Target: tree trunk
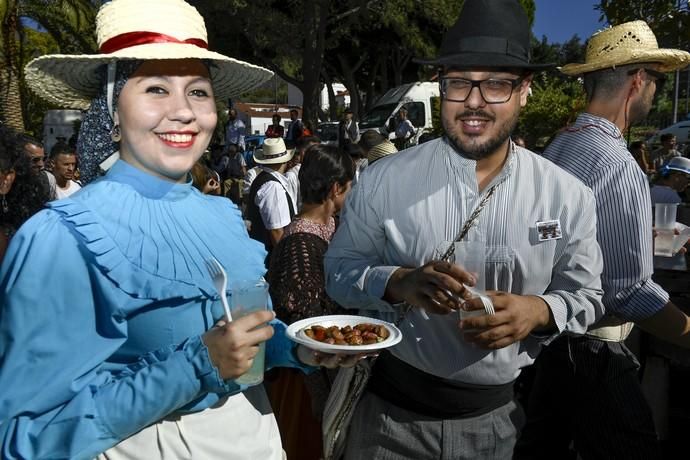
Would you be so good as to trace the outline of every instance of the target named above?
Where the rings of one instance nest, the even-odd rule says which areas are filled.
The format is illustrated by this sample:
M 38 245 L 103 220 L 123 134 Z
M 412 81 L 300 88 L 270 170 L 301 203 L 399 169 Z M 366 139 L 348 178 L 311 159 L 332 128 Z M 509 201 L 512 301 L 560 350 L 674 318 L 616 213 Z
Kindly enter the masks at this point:
M 2 18 L 2 66 L 0 70 L 0 121 L 17 130 L 24 131 L 25 127 L 21 101 L 19 62 L 19 49 L 17 39 L 19 21 L 16 2 L 3 1 L 1 10 L 4 14 Z
M 312 131 L 315 129 L 318 116 L 320 79 L 325 45 L 325 35 L 327 23 L 329 6 L 327 0 L 317 0 L 306 4 L 304 13 L 306 33 L 303 60 L 303 79 L 302 84 L 298 86 L 303 94 L 303 108 L 302 117 L 304 122 L 309 124 Z

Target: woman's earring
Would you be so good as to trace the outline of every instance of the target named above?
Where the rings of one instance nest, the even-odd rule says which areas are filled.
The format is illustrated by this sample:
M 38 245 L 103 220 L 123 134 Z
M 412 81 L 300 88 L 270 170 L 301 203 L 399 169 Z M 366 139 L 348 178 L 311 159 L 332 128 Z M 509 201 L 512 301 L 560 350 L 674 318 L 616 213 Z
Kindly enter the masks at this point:
M 115 124 L 112 129 L 110 133 L 111 140 L 116 143 L 121 141 L 121 133 L 120 129 L 119 124 Z

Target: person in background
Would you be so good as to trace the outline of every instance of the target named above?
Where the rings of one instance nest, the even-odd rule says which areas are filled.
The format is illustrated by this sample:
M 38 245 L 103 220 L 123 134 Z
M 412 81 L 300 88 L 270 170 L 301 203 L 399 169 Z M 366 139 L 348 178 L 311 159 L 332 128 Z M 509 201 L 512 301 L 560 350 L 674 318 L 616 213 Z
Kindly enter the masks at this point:
M 359 129 L 357 123 L 354 119 L 354 113 L 349 107 L 344 110 L 343 117 L 339 124 L 339 135 L 338 139 L 340 148 L 344 151 L 347 151 L 347 147 L 351 144 L 359 142 Z
M 672 158 L 682 156 L 680 152 L 676 149 L 677 145 L 676 136 L 671 133 L 664 133 L 660 137 L 661 146 L 651 154 L 652 164 L 655 171 L 659 171 L 664 164 Z
M 295 152 L 292 158 L 288 163 L 286 167 L 285 177 L 290 187 L 290 195 L 295 198 L 296 207 L 296 211 L 300 211 L 301 203 L 299 173 L 304 156 L 306 152 L 312 145 L 316 145 L 320 143 L 320 139 L 315 136 L 302 136 L 297 141 L 295 147 Z
M 385 138 L 382 142 L 372 147 L 369 151 L 367 156 L 368 164 L 370 165 L 382 158 L 387 156 L 398 152 L 398 150 L 394 144 Z
M 530 365 L 542 347 L 564 332 L 581 333 L 604 312 L 600 299 L 601 254 L 597 242 L 593 192 L 552 163 L 512 143 L 510 136 L 526 103 L 534 72 L 554 65 L 530 63 L 530 27 L 527 14 L 518 0 L 466 0 L 455 24 L 444 34 L 438 58 L 419 62 L 439 68 L 441 115 L 445 136 L 408 149 L 369 165 L 346 200 L 339 225 L 324 259 L 327 293 L 341 306 L 394 321 L 401 319 L 402 342 L 379 354 L 364 393 L 353 414 L 346 441 L 345 459 L 510 459 L 521 422 L 512 384 L 524 367 Z M 464 258 L 441 260 L 453 242 L 463 234 L 463 246 L 472 245 L 484 258 L 486 304 L 470 291 L 476 276 L 461 268 Z
M 271 297 L 277 306 L 276 315 L 288 324 L 310 317 L 345 313 L 343 309 L 332 300 L 325 291 L 325 279 L 323 269 L 323 258 L 336 226 L 334 217 L 341 209 L 351 186 L 354 175 L 354 165 L 349 156 L 336 147 L 323 145 L 312 145 L 308 150 L 299 173 L 303 206 L 300 212 L 285 230 L 284 236 L 273 251 L 267 277 Z M 317 460 L 323 456 L 321 441 L 321 416 L 330 387 L 328 374 L 317 372 L 305 377 L 287 369 L 281 369 L 269 392 L 281 432 L 288 458 Z
M 283 236 L 284 229 L 292 220 L 296 213 L 296 200 L 291 194 L 291 188 L 284 175 L 288 163 L 294 155 L 294 150 L 288 150 L 282 138 L 265 139 L 262 149 L 254 151 L 254 161 L 261 167 L 261 171 L 252 182 L 246 202 L 246 215 L 251 224 L 249 235 L 254 239 L 262 243 L 268 254 L 266 261 L 268 265 L 271 251 Z
M 100 7 L 96 27 L 101 54 L 79 56 L 58 54 L 38 57 L 25 68 L 26 83 L 37 94 L 62 107 L 89 107 L 81 126 L 77 150 L 89 170 L 119 150 L 120 157 L 104 176 L 70 197 L 52 202 L 22 226 L 11 242 L 0 269 L 0 457 L 7 460 L 53 458 L 162 460 L 172 458 L 282 460 L 283 454 L 277 425 L 262 385 L 247 385 L 235 380 L 250 369 L 261 344 L 265 344 L 266 367 L 291 366 L 309 371 L 320 361 L 333 365 L 344 356 L 322 356 L 287 340 L 285 326 L 267 309 L 228 321 L 221 306 L 220 295 L 233 297 L 232 288 L 218 292 L 205 263 L 214 257 L 225 267 L 229 279 L 259 280 L 264 274 L 264 249 L 249 237 L 236 207 L 225 198 L 202 194 L 189 183 L 189 172 L 207 148 L 217 124 L 216 100 L 253 90 L 273 75 L 266 69 L 208 51 L 204 20 L 194 8 L 181 0 L 113 0 Z
M 642 391 L 638 374 L 639 363 L 624 342 L 635 324 L 653 336 L 690 348 L 690 318 L 669 299 L 669 294 L 653 280 L 653 242 L 651 204 L 648 179 L 628 151 L 623 135 L 631 126 L 645 119 L 651 109 L 656 92 L 662 87 L 666 72 L 683 68 L 690 63 L 690 52 L 659 48 L 655 35 L 644 21 L 631 21 L 597 32 L 588 40 L 584 63 L 569 63 L 561 68 L 562 73 L 582 79 L 588 105 L 574 123 L 560 131 L 544 152 L 544 157 L 574 176 L 595 193 L 597 215 L 597 240 L 602 250 L 604 263 L 601 278 L 606 315 L 590 326 L 583 336 L 562 336 L 544 349 L 536 362 L 536 372 L 527 407 L 527 421 L 514 458 L 524 460 L 566 458 L 574 455 L 570 445 L 582 459 L 659 459 L 662 451 L 649 405 Z
M 687 189 L 690 182 L 690 159 L 679 157 L 674 157 L 669 160 L 661 169 L 654 180 L 650 192 L 652 204 L 659 203 L 673 203 L 680 204 L 682 201 L 681 194 Z
M 81 189 L 81 185 L 73 180 L 75 171 L 77 170 L 77 157 L 75 149 L 71 147 L 65 142 L 57 142 L 50 151 L 50 157 L 52 165 L 52 173 L 55 178 L 56 184 L 56 199 L 61 199 L 69 196 Z
M 228 110 L 228 121 L 226 127 L 226 137 L 225 141 L 227 145 L 235 144 L 240 152 L 244 152 L 245 148 L 245 143 L 246 127 L 243 121 L 238 118 L 236 109 L 232 108 Z
M 281 116 L 276 113 L 272 117 L 272 124 L 269 125 L 266 130 L 265 133 L 266 138 L 278 138 L 278 137 L 282 138 L 284 135 L 284 128 L 281 124 Z
M 645 174 L 649 175 L 654 173 L 655 171 L 652 165 L 652 163 L 649 157 L 649 151 L 647 145 L 644 141 L 635 141 L 631 143 L 629 148 L 630 152 L 640 168 Z
M 304 125 L 301 119 L 299 119 L 299 111 L 296 109 L 291 109 L 289 113 L 290 113 L 290 120 L 291 120 L 285 135 L 285 142 L 288 148 L 294 148 L 297 139 L 303 135 Z
M 398 151 L 405 149 L 416 134 L 416 130 L 411 121 L 407 118 L 408 114 L 408 108 L 402 105 L 398 113 L 398 118 L 394 133 L 394 137 L 393 142 Z
M 56 187 L 55 178 L 50 172 L 45 169 L 46 165 L 46 156 L 43 144 L 35 138 L 27 134 L 23 133 L 19 135 L 20 137 L 20 143 L 23 145 L 24 151 L 31 163 L 31 172 L 43 182 L 44 182 L 49 194 L 48 199 L 50 201 L 56 199 Z
M 50 199 L 49 183 L 41 169 L 37 170 L 31 156 L 27 154 L 26 143 L 27 137 L 5 126 L 0 123 L 0 250 L 4 253 L 11 239 L 23 223 L 36 213 L 40 211 Z
M 191 172 L 193 186 L 203 194 L 208 195 L 220 195 L 220 177 L 217 172 L 209 167 L 201 160 L 199 160 L 193 165 Z
M 356 183 L 359 177 L 362 172 L 368 165 L 368 160 L 364 150 L 360 144 L 350 143 L 345 152 L 350 156 L 354 163 L 355 167 L 355 176 L 353 180 L 353 185 Z
M 526 144 L 525 140 L 522 136 L 516 135 L 512 137 L 514 143 L 519 146 L 525 148 L 526 148 Z
M 228 159 L 224 173 L 221 177 L 225 196 L 231 199 L 236 205 L 241 206 L 244 196 L 242 192 L 244 184 L 243 185 L 244 178 L 247 174 L 246 162 L 244 156 L 235 145 L 231 144 L 227 148 L 226 154 Z

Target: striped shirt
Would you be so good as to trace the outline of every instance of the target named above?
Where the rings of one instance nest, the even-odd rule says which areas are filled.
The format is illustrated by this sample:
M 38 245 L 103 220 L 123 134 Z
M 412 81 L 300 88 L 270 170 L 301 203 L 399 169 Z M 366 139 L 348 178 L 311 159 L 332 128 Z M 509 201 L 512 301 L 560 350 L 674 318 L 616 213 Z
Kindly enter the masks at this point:
M 647 179 L 628 150 L 618 127 L 610 121 L 584 112 L 579 116 L 574 124 L 558 135 L 545 151 L 544 156 L 581 180 L 592 190 L 596 199 L 597 221 L 597 239 L 602 249 L 604 260 L 602 283 L 604 291 L 603 301 L 607 312 L 627 321 L 643 320 L 658 312 L 669 300 L 668 294 L 657 284 L 650 280 L 653 272 L 652 249 L 652 224 L 649 187 Z
M 365 170 L 346 201 L 339 226 L 325 257 L 328 294 L 342 306 L 396 315 L 396 308 L 382 299 L 390 275 L 399 267 L 418 267 L 433 259 L 438 244 L 454 239 L 489 187 L 479 193 L 476 175 L 476 162 L 460 155 L 443 139 L 437 139 L 381 159 Z M 494 182 L 504 180 L 481 212 L 478 223 L 468 232 L 468 241 L 485 241 L 486 247 L 485 286 L 487 290 L 497 290 L 524 295 L 540 295 L 550 307 L 559 331 L 582 333 L 603 314 L 600 285 L 601 255 L 596 239 L 594 198 L 590 190 L 551 163 L 517 146 Z M 542 345 L 556 336 L 529 336 L 521 342 L 495 351 L 479 348 L 464 341 L 456 314 L 430 315 L 428 321 L 414 308 L 401 324 L 404 339 L 392 351 L 397 357 L 428 373 L 465 382 L 492 385 L 510 382 L 519 375 L 520 368 L 532 363 Z M 539 241 L 537 222 L 559 220 L 562 238 Z

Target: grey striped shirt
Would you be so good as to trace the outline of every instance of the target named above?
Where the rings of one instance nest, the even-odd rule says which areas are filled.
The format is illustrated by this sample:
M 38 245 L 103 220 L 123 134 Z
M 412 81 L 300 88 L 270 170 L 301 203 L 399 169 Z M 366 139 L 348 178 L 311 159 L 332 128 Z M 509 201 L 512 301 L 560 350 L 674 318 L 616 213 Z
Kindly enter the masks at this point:
M 597 221 L 597 238 L 602 249 L 604 264 L 602 275 L 603 301 L 607 312 L 627 321 L 646 319 L 659 311 L 669 300 L 668 294 L 650 278 L 653 272 L 652 225 L 649 188 L 647 179 L 628 150 L 618 127 L 608 120 L 583 112 L 574 124 L 558 135 L 545 151 L 544 156 L 578 178 L 592 190 L 596 199 Z
M 465 221 L 481 199 L 476 178 L 476 162 L 460 155 L 443 139 L 437 139 L 380 160 L 365 170 L 347 200 L 340 225 L 325 257 L 328 293 L 341 305 L 395 315 L 395 308 L 382 299 L 389 276 L 397 267 L 417 267 L 431 260 L 438 244 L 456 237 Z M 494 181 L 505 179 L 480 215 L 478 224 L 469 231 L 468 240 L 484 241 L 487 247 L 486 288 L 521 294 L 541 295 L 550 307 L 560 331 L 582 332 L 603 314 L 600 285 L 601 255 L 596 239 L 594 200 L 592 193 L 577 180 L 551 163 L 518 146 Z M 397 357 L 428 373 L 469 383 L 498 384 L 509 382 L 519 376 L 520 368 L 533 362 L 541 344 L 552 337 L 530 336 L 521 342 L 496 351 L 481 349 L 465 342 L 459 329 L 457 315 L 432 315 L 426 320 L 414 309 L 402 323 L 403 341 L 392 351 Z M 562 239 L 539 242 L 536 222 L 560 220 Z

